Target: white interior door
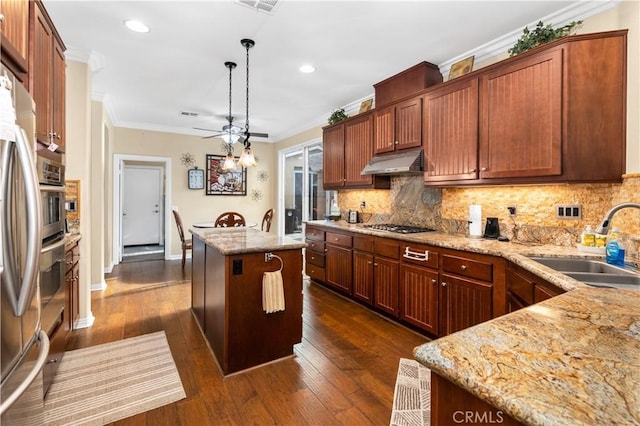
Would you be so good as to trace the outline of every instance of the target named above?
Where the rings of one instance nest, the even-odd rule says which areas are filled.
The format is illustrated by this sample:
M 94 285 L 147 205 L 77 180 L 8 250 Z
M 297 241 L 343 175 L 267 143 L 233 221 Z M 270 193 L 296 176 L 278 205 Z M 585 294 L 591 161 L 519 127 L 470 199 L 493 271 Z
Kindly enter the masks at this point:
M 162 196 L 162 168 L 153 166 L 139 166 L 125 165 L 123 176 L 122 234 L 122 246 L 156 244 L 162 244 L 163 207 Z

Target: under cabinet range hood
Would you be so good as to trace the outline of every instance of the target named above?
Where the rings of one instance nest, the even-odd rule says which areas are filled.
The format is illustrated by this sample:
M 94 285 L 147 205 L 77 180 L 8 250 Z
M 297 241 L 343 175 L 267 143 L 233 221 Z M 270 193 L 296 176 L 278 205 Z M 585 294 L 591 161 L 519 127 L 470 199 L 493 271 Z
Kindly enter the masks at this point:
M 423 154 L 422 149 L 413 149 L 391 154 L 374 156 L 361 172 L 361 175 L 383 175 L 406 174 L 418 174 L 423 172 Z

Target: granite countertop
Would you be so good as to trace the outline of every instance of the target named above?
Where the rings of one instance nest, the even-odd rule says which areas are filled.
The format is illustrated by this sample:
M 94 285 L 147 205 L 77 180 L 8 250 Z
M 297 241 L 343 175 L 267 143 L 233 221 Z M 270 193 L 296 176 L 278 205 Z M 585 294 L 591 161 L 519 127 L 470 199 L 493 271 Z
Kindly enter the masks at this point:
M 417 347 L 414 351 L 414 358 L 438 374 L 525 424 L 538 425 L 561 424 L 640 424 L 640 299 L 638 291 L 590 287 L 578 289 Z
M 364 228 L 362 224 L 350 224 L 344 221 L 329 221 L 319 220 L 306 222 L 311 225 L 321 226 L 337 230 L 354 232 L 362 234 L 397 239 L 403 241 L 417 243 L 458 250 L 501 257 L 506 259 L 526 269 L 553 284 L 567 291 L 588 287 L 587 285 L 530 259 L 529 256 L 544 257 L 586 257 L 602 259 L 602 256 L 579 251 L 576 247 L 570 247 L 512 242 L 502 242 L 495 240 L 469 238 L 465 236 L 440 232 L 428 232 L 409 234 L 404 234 L 381 231 Z
M 188 230 L 193 235 L 199 237 L 208 245 L 216 249 L 223 255 L 231 255 L 272 251 L 298 249 L 305 248 L 307 244 L 289 237 L 280 237 L 274 234 L 261 231 L 253 228 L 241 227 L 235 227 L 233 228 L 192 228 Z
M 548 245 L 532 245 L 471 238 L 439 232 L 400 234 L 370 230 L 341 221 L 313 221 L 308 223 L 331 228 L 502 257 L 563 288 L 567 293 L 419 346 L 414 351 L 414 358 L 445 378 L 525 424 L 539 425 L 556 424 L 640 424 L 640 291 L 591 287 L 532 260 L 527 256 L 556 257 L 602 257 L 573 248 Z
M 73 244 L 78 241 L 82 238 L 80 233 L 68 233 L 66 234 L 65 235 L 65 244 L 69 245 L 72 244 Z

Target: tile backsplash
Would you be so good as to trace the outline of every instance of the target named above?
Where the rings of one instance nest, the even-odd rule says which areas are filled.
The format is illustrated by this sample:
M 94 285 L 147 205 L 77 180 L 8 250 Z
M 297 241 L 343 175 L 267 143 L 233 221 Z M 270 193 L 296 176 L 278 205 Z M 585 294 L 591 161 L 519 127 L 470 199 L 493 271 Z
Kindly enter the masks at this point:
M 498 217 L 501 234 L 522 243 L 535 243 L 574 246 L 579 242 L 581 233 L 588 224 L 595 229 L 610 208 L 622 202 L 640 202 L 640 173 L 623 175 L 623 183 L 542 185 L 532 186 L 505 186 L 474 188 L 452 188 L 436 189 L 423 187 L 422 176 L 392 176 L 391 190 L 340 190 L 338 199 L 341 210 L 358 209 L 361 201 L 366 201 L 363 218 L 370 223 L 392 222 L 434 227 L 445 232 L 465 235 L 468 231 L 469 205 L 480 204 L 482 208 L 483 225 L 487 217 Z M 627 252 L 627 259 L 636 264 L 640 263 L 640 209 L 623 209 L 615 214 L 610 227 L 618 227 Z M 581 205 L 582 217 L 578 219 L 557 219 L 556 214 L 556 205 Z M 516 217 L 509 217 L 508 206 L 516 206 Z

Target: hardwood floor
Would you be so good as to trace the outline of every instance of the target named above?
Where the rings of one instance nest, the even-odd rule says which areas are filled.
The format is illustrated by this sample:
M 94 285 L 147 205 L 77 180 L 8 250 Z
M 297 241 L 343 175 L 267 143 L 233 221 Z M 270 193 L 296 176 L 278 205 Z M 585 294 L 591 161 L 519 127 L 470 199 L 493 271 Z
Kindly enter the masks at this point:
M 318 285 L 304 284 L 303 341 L 295 347 L 294 357 L 233 375 L 223 379 L 190 311 L 190 261 L 182 272 L 179 261 L 147 261 L 119 264 L 107 278 L 108 289 L 92 293 L 92 311 L 96 319 L 92 328 L 73 331 L 67 349 L 71 350 L 163 330 L 166 335 L 186 393 L 187 399 L 114 423 L 120 425 L 247 425 L 389 425 L 396 374 L 400 357 L 412 358 L 412 349 L 428 339 L 378 316 L 355 303 L 340 297 Z

